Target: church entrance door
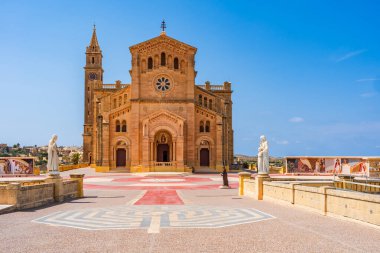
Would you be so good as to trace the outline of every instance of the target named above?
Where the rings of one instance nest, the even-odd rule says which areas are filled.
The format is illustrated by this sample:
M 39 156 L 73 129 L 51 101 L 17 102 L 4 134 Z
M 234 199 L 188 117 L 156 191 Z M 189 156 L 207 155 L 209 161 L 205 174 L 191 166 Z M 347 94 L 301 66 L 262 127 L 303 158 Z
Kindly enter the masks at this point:
M 158 144 L 157 147 L 157 162 L 169 162 L 169 145 L 167 144 Z
M 122 148 L 118 148 L 116 152 L 116 167 L 125 167 L 126 165 L 126 150 Z
M 209 149 L 207 148 L 202 148 L 200 151 L 200 166 L 208 166 L 210 165 L 209 160 Z

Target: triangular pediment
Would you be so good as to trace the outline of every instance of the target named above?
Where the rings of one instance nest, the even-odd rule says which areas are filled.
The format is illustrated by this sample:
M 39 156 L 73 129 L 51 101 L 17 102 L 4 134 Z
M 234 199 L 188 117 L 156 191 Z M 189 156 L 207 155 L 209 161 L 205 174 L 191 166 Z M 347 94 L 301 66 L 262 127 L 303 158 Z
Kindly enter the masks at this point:
M 132 46 L 131 45 L 130 50 L 132 53 L 137 51 L 138 52 L 144 52 L 149 50 L 153 50 L 156 48 L 161 48 L 164 46 L 168 48 L 170 48 L 177 51 L 177 52 L 186 53 L 191 52 L 195 54 L 195 53 L 197 49 L 194 47 L 170 37 L 165 34 L 161 34 L 161 35 L 151 39 Z
M 161 122 L 165 121 L 168 122 L 177 123 L 184 122 L 185 120 L 185 119 L 178 115 L 166 110 L 160 110 L 160 111 L 152 113 L 143 119 L 143 122 L 147 122 L 152 123 L 159 121 Z

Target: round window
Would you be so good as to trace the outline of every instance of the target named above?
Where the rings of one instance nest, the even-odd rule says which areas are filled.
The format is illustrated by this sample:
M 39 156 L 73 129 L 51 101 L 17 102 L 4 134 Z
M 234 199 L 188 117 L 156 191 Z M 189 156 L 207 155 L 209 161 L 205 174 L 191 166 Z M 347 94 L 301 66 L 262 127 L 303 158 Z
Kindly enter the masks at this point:
M 156 84 L 155 85 L 157 90 L 160 91 L 164 92 L 169 90 L 171 88 L 171 84 L 170 80 L 166 77 L 160 77 L 156 80 Z

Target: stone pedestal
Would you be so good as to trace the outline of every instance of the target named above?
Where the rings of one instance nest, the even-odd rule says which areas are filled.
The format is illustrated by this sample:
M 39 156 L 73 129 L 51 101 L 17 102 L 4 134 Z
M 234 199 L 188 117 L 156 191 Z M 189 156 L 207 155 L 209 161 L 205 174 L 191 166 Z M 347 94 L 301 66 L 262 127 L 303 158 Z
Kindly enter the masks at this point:
M 50 183 L 54 183 L 54 200 L 57 202 L 61 202 L 64 200 L 64 196 L 63 191 L 64 191 L 63 186 L 63 179 L 59 174 L 53 174 L 51 173 L 45 180 L 45 182 Z
M 6 187 L 7 193 L 6 191 L 6 196 L 2 196 L 2 200 L 3 204 L 16 205 L 17 205 L 18 201 L 21 184 L 19 183 L 8 183 Z
M 78 198 L 82 198 L 84 196 L 83 191 L 83 182 L 84 174 L 70 174 L 70 178 L 73 179 L 77 180 L 78 184 L 77 189 L 77 196 Z
M 265 173 L 260 173 L 256 176 L 255 181 L 255 198 L 258 200 L 263 200 L 263 182 L 269 180 L 269 174 Z
M 239 174 L 238 172 L 239 178 L 239 196 L 243 196 L 244 194 L 244 179 L 250 179 L 251 177 L 251 173 L 247 172 L 240 172 Z

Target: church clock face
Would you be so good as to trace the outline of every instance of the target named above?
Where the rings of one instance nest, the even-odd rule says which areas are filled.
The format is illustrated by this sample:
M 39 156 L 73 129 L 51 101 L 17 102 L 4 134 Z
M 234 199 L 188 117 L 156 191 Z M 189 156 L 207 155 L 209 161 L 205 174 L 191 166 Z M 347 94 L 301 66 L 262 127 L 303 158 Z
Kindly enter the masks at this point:
M 97 78 L 97 77 L 96 73 L 92 73 L 92 71 L 89 75 L 89 80 L 96 80 Z
M 155 82 L 155 87 L 157 91 L 166 92 L 170 90 L 172 86 L 172 82 L 171 81 L 168 77 L 164 76 L 157 76 Z

